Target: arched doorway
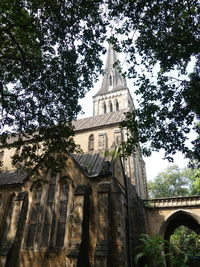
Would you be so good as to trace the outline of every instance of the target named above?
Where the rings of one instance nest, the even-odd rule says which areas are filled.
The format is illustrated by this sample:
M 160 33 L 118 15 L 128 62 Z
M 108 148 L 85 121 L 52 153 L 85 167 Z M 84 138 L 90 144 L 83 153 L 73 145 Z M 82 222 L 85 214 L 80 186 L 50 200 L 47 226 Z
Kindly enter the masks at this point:
M 190 266 L 199 266 L 200 256 L 200 236 L 195 232 L 189 228 L 183 225 L 179 226 L 179 228 L 178 226 L 170 237 L 169 244 L 169 253 L 171 256 L 169 261 L 173 262 L 173 266 L 179 266 L 184 267 L 189 265 Z
M 160 229 L 160 233 L 163 238 L 168 241 L 168 245 L 166 247 L 165 252 L 167 256 L 170 252 L 171 256 L 172 256 L 173 251 L 172 240 L 171 238 L 175 235 L 180 235 L 183 230 L 183 234 L 188 228 L 188 233 L 192 234 L 192 232 L 198 236 L 200 232 L 200 219 L 195 215 L 189 212 L 182 210 L 180 210 L 175 212 L 171 215 L 168 218 L 163 224 Z M 172 258 L 168 257 L 167 257 L 167 266 L 177 266 L 173 264 L 171 264 Z M 195 261 L 199 262 L 196 264 L 200 264 L 200 257 L 195 257 Z M 182 243 L 187 241 L 183 239 Z M 188 256 L 189 258 L 189 253 Z M 191 260 L 192 262 L 192 257 Z M 196 265 L 199 266 L 200 266 L 200 265 Z M 170 247 L 170 251 L 169 250 Z

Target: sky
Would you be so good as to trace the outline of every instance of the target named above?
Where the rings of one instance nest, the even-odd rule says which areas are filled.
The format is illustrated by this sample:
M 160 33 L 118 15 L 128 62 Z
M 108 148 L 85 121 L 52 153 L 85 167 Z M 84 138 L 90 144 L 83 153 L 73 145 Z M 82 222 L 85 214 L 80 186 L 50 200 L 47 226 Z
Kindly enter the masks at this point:
M 152 180 L 158 175 L 158 173 L 163 171 L 170 165 L 176 164 L 177 165 L 181 168 L 187 167 L 187 162 L 188 162 L 183 156 L 181 153 L 177 153 L 174 158 L 174 163 L 170 163 L 169 161 L 165 160 L 163 160 L 164 152 L 163 151 L 159 152 L 154 152 L 151 157 L 145 157 L 144 160 L 146 164 L 147 181 Z M 84 98 L 80 100 L 80 104 L 84 113 L 85 114 L 79 114 L 78 119 L 92 116 L 93 108 L 93 103 L 92 96 L 99 90 L 101 85 L 102 77 L 100 77 L 98 82 L 95 84 L 93 89 L 86 94 L 85 98 Z M 127 82 L 128 86 L 133 98 L 134 103 L 134 98 L 134 89 L 130 87 L 132 86 Z

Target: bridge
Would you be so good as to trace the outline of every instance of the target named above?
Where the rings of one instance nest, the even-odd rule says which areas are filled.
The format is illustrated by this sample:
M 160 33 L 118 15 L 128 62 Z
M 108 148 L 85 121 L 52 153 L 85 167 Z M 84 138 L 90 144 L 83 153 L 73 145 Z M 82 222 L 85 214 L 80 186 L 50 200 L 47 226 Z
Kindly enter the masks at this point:
M 147 231 L 149 235 L 154 235 L 159 233 L 165 240 L 169 240 L 170 237 L 173 233 L 176 228 L 182 225 L 186 226 L 194 231 L 200 235 L 200 195 L 198 196 L 177 197 L 161 198 L 144 200 Z

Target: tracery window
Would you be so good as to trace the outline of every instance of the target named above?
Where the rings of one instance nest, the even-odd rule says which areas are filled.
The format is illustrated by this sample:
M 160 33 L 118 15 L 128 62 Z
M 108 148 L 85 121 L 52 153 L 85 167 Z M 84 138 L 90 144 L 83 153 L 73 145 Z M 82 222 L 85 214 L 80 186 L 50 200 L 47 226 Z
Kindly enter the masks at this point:
M 69 187 L 67 182 L 65 181 L 61 181 L 60 186 L 59 206 L 59 207 L 57 227 L 56 242 L 56 247 L 62 247 L 64 243 L 65 232 L 66 224 L 67 209 L 68 199 L 68 193 Z
M 48 191 L 47 198 L 46 209 L 43 211 L 45 212 L 43 226 L 42 238 L 42 242 L 41 242 L 43 247 L 47 247 L 49 244 L 50 236 L 50 232 L 52 223 L 53 211 L 53 206 L 55 195 L 56 183 L 55 179 L 52 179 L 49 184 L 48 187 Z
M 34 243 L 36 242 L 37 226 L 38 221 L 40 213 L 40 205 L 42 193 L 42 187 L 40 183 L 38 183 L 34 186 L 33 190 L 32 203 L 29 217 L 28 226 L 27 224 L 28 229 L 26 241 L 26 247 L 33 247 Z
M 94 150 L 94 134 L 92 134 L 89 136 L 88 145 L 88 149 L 89 151 Z
M 39 182 L 33 187 L 32 194 L 32 201 L 30 204 L 30 209 L 26 228 L 27 232 L 24 244 L 26 248 L 43 247 L 43 248 L 47 247 L 52 246 L 62 247 L 64 243 L 64 237 L 65 233 L 67 212 L 68 194 L 68 184 L 66 180 L 59 182 L 53 176 L 49 182 L 42 187 Z

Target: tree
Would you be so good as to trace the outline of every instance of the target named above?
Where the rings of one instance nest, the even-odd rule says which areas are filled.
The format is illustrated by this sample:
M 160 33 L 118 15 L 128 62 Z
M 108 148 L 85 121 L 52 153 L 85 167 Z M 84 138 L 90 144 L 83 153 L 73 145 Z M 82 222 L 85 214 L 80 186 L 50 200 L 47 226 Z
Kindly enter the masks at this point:
M 14 146 L 17 150 L 13 160 L 14 164 L 18 166 L 26 160 L 26 167 L 34 167 L 47 153 L 51 154 L 63 150 L 71 152 L 76 148 L 73 139 L 73 127 L 71 123 L 81 109 L 77 102 L 91 87 L 102 65 L 99 54 L 105 50 L 101 44 L 105 38 L 105 32 L 106 23 L 104 23 L 99 1 L 94 1 L 92 6 L 90 1 L 40 0 L 13 0 L 9 1 L 3 0 L 0 4 L 0 75 L 1 79 L 0 86 L 0 138 L 1 148 Z M 45 162 L 52 164 L 52 160 Z
M 148 185 L 149 193 L 150 197 L 155 198 L 169 197 L 180 196 L 194 195 L 199 194 L 200 190 L 199 181 L 200 176 L 199 169 L 188 169 L 190 168 L 181 169 L 176 165 L 172 165 L 174 166 L 169 166 L 166 170 L 158 174 L 154 180 L 149 182 Z M 169 252 L 170 252 L 168 257 L 174 267 L 179 267 L 188 266 L 188 261 L 191 256 L 200 256 L 200 242 L 199 235 L 187 227 L 182 225 L 177 227 L 170 237 L 169 248 Z
M 124 149 L 128 155 L 133 149 L 132 143 L 142 142 L 142 150 L 144 154 L 150 155 L 152 150 L 157 151 L 164 147 L 166 159 L 172 160 L 171 156 L 178 151 L 185 153 L 186 155 L 200 160 L 200 146 L 199 125 L 195 125 L 195 120 L 200 118 L 200 30 L 199 26 L 200 10 L 200 5 L 194 0 L 180 1 L 176 0 L 142 1 L 116 1 L 110 5 L 110 16 L 121 22 L 115 25 L 115 29 L 117 33 L 124 34 L 120 41 L 113 39 L 117 47 L 127 53 L 127 59 L 129 66 L 128 76 L 135 79 L 135 85 L 137 85 L 136 94 L 140 95 L 139 108 L 135 111 L 128 113 L 127 120 L 123 124 L 131 133 Z M 192 127 L 194 127 L 198 135 L 193 144 L 195 145 L 193 151 L 190 151 L 185 142 Z M 193 70 L 187 68 L 192 60 L 194 64 Z M 138 64 L 142 65 L 140 73 L 137 72 Z
M 149 196 L 152 198 L 172 197 L 177 196 L 185 196 L 189 195 L 193 192 L 194 193 L 192 184 L 195 179 L 194 176 L 195 175 L 193 170 L 187 169 L 182 169 L 182 170 L 176 165 L 172 165 L 174 166 L 169 166 L 166 170 L 158 174 L 153 181 L 148 182 L 148 186 Z
M 108 38 L 117 50 L 127 53 L 127 61 L 129 65 L 128 78 L 135 78 L 135 82 L 138 87 L 136 93 L 141 95 L 140 108 L 131 113 L 127 114 L 127 122 L 123 124 L 131 134 L 123 152 L 129 155 L 133 149 L 133 144 L 142 143 L 142 152 L 148 156 L 152 150 L 165 149 L 167 158 L 178 150 L 199 160 L 199 136 L 194 142 L 195 147 L 194 151 L 190 151 L 185 144 L 187 136 L 194 124 L 195 118 L 200 117 L 199 102 L 199 85 L 200 81 L 199 72 L 200 59 L 199 52 L 199 25 L 200 7 L 195 0 L 180 1 L 176 0 L 143 1 L 139 0 L 134 1 L 80 0 L 76 1 L 56 0 L 3 0 L 0 4 L 0 73 L 1 77 L 0 92 L 0 130 L 1 134 L 0 141 L 3 146 L 11 146 L 9 139 L 14 137 L 18 139 L 11 145 L 18 148 L 18 152 L 14 160 L 16 164 L 23 161 L 31 153 L 29 164 L 40 162 L 40 158 L 36 152 L 39 149 L 43 151 L 40 155 L 65 149 L 70 152 L 74 150 L 72 121 L 80 110 L 78 99 L 84 96 L 85 92 L 89 90 L 101 69 L 102 64 L 99 58 L 99 54 L 104 51 L 103 42 L 107 36 L 107 30 L 112 28 L 115 37 Z M 187 67 L 193 57 L 195 64 L 193 71 L 189 71 Z M 141 64 L 143 69 L 137 74 L 137 64 Z M 157 70 L 156 78 L 152 77 L 155 66 Z M 198 123 L 195 131 L 200 132 Z M 177 75 L 170 75 L 176 69 Z M 43 140 L 43 148 L 39 145 Z
M 194 169 L 193 169 L 191 174 L 192 186 L 191 190 L 191 194 L 195 195 L 199 195 L 200 193 L 200 169 L 198 168 Z
M 184 267 L 188 266 L 188 263 L 191 257 L 193 257 L 200 256 L 200 239 L 199 234 L 196 233 L 190 229 L 182 225 L 177 228 L 176 229 L 173 234 L 170 238 L 170 247 L 169 245 L 170 253 L 173 264 L 174 267 Z

